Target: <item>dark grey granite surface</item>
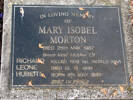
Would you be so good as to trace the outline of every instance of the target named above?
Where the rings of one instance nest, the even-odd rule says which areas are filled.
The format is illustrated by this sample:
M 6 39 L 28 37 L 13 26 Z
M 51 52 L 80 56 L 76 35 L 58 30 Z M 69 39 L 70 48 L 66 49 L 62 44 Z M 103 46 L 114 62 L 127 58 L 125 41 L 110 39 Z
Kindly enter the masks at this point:
M 4 13 L 3 32 L 2 51 L 1 69 L 0 78 L 0 99 L 5 100 L 46 100 L 65 99 L 114 99 L 133 99 L 133 84 L 131 79 L 130 81 L 130 79 L 133 74 L 133 31 L 131 23 L 131 18 L 130 9 L 132 8 L 129 3 L 129 0 L 5 0 L 4 3 Z M 125 36 L 126 50 L 128 67 L 128 71 L 129 75 L 130 85 L 125 86 L 111 87 L 113 86 L 107 87 L 98 87 L 100 86 L 92 87 L 86 87 L 88 88 L 80 87 L 76 88 L 74 87 L 68 88 L 62 89 L 64 88 L 48 89 L 50 88 L 44 89 L 40 89 L 32 87 L 29 89 L 21 88 L 18 89 L 10 88 L 9 77 L 9 70 L 11 47 L 11 22 L 12 16 L 11 18 L 12 12 L 12 4 L 31 5 L 84 5 L 103 6 L 113 6 L 117 5 L 121 6 L 122 10 L 123 27 Z

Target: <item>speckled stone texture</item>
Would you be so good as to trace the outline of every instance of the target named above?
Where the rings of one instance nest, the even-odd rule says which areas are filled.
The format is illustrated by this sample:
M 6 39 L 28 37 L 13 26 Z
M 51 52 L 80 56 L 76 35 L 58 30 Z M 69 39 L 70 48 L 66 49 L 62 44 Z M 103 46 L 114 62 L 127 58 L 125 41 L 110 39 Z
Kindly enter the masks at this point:
M 86 87 L 88 88 L 81 87 L 77 88 L 73 87 L 65 89 L 61 88 L 53 89 L 38 89 L 34 88 L 26 89 L 23 88 L 19 89 L 14 89 L 10 88 L 9 77 L 9 66 L 10 62 L 11 44 L 11 22 L 12 8 L 12 4 L 16 4 L 27 5 L 25 4 L 36 5 L 82 5 L 101 6 L 107 6 L 120 5 L 122 9 L 123 27 L 125 36 L 127 60 L 128 62 L 128 66 L 129 78 L 133 73 L 133 29 L 131 26 L 131 14 L 129 13 L 131 6 L 129 6 L 129 0 L 5 0 L 4 3 L 4 9 L 3 36 L 2 49 L 2 53 L 0 82 L 0 99 L 3 100 L 46 100 L 65 99 L 88 99 L 86 100 L 93 99 L 133 99 L 133 83 L 128 86 L 108 87 Z

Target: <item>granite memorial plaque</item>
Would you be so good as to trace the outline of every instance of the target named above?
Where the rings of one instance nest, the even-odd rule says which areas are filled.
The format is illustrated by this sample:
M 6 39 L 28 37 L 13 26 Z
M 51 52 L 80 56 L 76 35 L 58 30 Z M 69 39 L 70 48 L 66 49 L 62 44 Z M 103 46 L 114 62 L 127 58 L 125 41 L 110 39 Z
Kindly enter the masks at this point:
M 128 83 L 127 78 L 127 69 L 125 49 L 124 38 L 122 27 L 120 7 L 116 6 L 108 7 L 110 6 L 103 7 L 73 6 L 32 6 L 28 5 L 24 6 L 18 5 L 13 5 L 12 22 L 12 39 L 11 62 L 11 84 L 13 87 L 24 86 L 36 86 L 49 87 L 80 86 L 92 86 L 96 85 L 109 86 L 114 86 L 123 85 Z

